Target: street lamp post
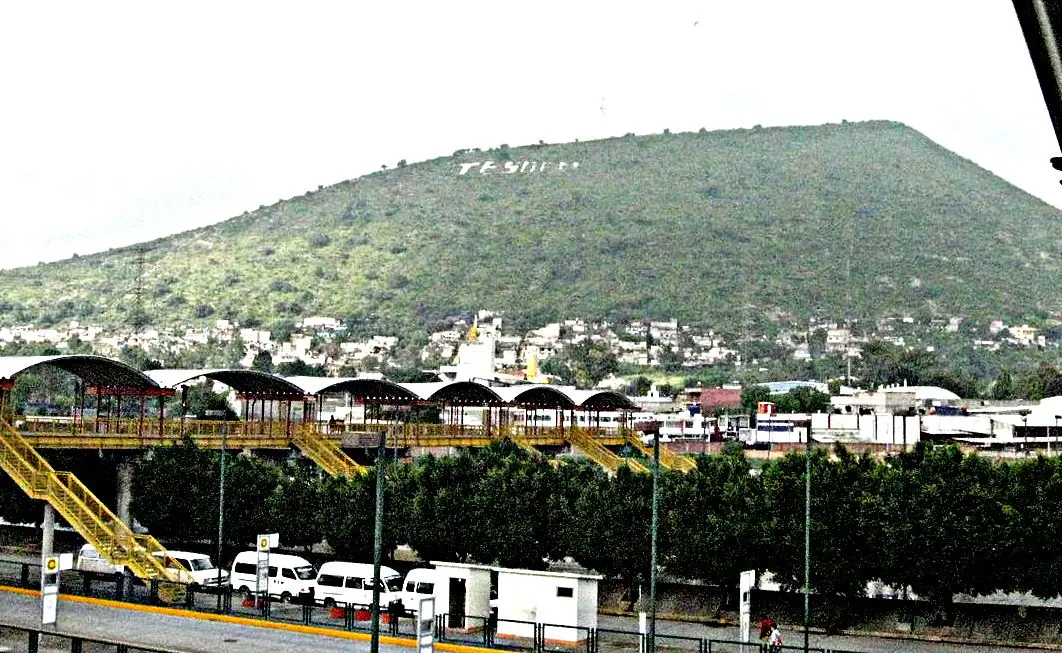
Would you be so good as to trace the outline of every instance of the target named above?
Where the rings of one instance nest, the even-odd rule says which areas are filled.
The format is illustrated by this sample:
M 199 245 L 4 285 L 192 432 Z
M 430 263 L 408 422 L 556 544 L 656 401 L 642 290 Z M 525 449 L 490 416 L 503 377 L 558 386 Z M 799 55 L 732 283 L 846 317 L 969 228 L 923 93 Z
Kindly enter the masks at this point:
M 805 464 L 805 544 L 804 579 L 804 615 L 803 619 L 804 649 L 805 653 L 809 651 L 809 636 L 810 614 L 809 596 L 810 588 L 810 535 L 811 513 L 810 507 L 811 503 L 811 455 L 812 451 L 811 442 L 811 432 L 809 427 L 806 438 Z
M 386 431 L 382 430 L 379 434 L 379 439 L 375 464 L 376 479 L 375 498 L 374 545 L 374 558 L 373 562 L 374 570 L 373 597 L 371 617 L 372 621 L 370 640 L 370 653 L 379 653 L 379 637 L 380 599 L 383 517 L 383 510 L 384 494 L 383 489 L 384 479 L 384 459 L 386 455 Z
M 221 435 L 221 444 L 219 466 L 220 466 L 219 483 L 218 541 L 217 566 L 217 605 L 219 612 L 222 607 L 222 587 L 223 547 L 223 533 L 225 498 L 225 472 L 226 468 L 227 424 L 222 424 Z
M 660 449 L 660 430 L 659 423 L 654 423 L 654 450 L 652 485 L 651 550 L 650 589 L 650 619 L 646 649 L 647 653 L 655 653 L 656 649 L 655 644 L 657 604 L 656 597 L 657 571 L 657 544 L 658 522 L 658 490 Z

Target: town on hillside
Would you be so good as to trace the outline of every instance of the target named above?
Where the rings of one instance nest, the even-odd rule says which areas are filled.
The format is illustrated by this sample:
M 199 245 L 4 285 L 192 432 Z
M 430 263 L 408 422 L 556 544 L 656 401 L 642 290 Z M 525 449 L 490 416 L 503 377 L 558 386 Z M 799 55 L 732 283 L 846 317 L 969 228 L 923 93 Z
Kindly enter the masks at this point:
M 801 380 L 678 386 L 653 382 L 645 376 L 618 375 L 620 364 L 628 369 L 680 371 L 728 364 L 735 371 L 759 364 L 747 342 L 727 342 L 718 334 L 668 320 L 615 324 L 574 319 L 550 323 L 522 334 L 505 330 L 503 314 L 482 310 L 428 335 L 417 353 L 422 380 L 479 382 L 494 386 L 536 383 L 601 388 L 629 395 L 641 413 L 599 416 L 598 425 L 609 429 L 655 419 L 663 441 L 685 441 L 687 453 L 696 439 L 708 451 L 708 443 L 735 439 L 752 448 L 781 451 L 811 441 L 883 448 L 906 447 L 927 438 L 1022 455 L 1034 449 L 1057 450 L 1062 404 L 1051 398 L 1038 401 L 984 401 L 961 396 L 943 387 L 900 384 L 862 389 L 848 383 Z M 287 375 L 390 378 L 400 337 L 390 334 L 355 335 L 340 319 L 317 315 L 303 319 L 283 334 L 218 319 L 212 327 L 164 331 L 151 328 L 110 333 L 101 327 L 71 322 L 64 328 L 0 327 L 0 355 L 34 352 L 101 354 L 168 368 L 247 368 Z M 902 348 L 923 338 L 909 316 L 879 320 L 873 330 L 858 333 L 838 323 L 812 323 L 804 331 L 780 331 L 769 344 L 795 362 L 828 355 L 857 360 L 867 342 L 878 341 Z M 988 350 L 1057 346 L 1045 333 L 1026 324 L 1009 326 L 997 319 L 971 345 Z M 355 424 L 364 408 L 338 400 L 324 418 Z M 928 325 L 930 330 L 952 335 L 962 330 L 962 319 L 954 318 Z M 550 415 L 538 415 L 538 426 L 549 426 Z M 594 351 L 607 361 L 594 366 Z M 471 410 L 462 419 L 476 420 Z

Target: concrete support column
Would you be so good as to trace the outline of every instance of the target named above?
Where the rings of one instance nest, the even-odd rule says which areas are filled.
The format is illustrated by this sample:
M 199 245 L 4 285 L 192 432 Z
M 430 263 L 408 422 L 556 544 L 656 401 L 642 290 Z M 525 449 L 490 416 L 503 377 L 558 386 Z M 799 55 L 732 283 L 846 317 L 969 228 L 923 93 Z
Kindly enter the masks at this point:
M 45 502 L 42 527 L 41 555 L 42 559 L 51 555 L 54 549 L 55 512 L 53 508 L 49 503 Z
M 120 520 L 131 527 L 132 523 L 130 510 L 131 498 L 131 491 L 134 469 L 134 465 L 131 459 L 123 457 L 117 464 L 116 472 L 117 474 L 117 514 Z

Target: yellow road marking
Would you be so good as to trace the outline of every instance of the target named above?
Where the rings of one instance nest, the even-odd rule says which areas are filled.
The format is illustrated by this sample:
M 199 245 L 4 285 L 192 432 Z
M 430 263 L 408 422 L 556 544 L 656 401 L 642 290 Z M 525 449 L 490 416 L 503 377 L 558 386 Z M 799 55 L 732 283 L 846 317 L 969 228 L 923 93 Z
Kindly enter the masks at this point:
M 299 624 L 289 624 L 243 617 L 200 612 L 189 610 L 134 604 L 104 599 L 60 594 L 60 598 L 67 601 L 107 607 L 226 623 L 340 638 L 352 640 L 368 641 L 372 638 L 368 633 L 353 632 Z M 506 653 L 498 650 L 436 641 L 435 648 L 442 651 L 450 651 L 454 653 Z M 381 635 L 379 639 L 380 643 L 416 648 L 416 640 Z M 32 596 L 39 596 L 41 591 L 0 585 L 0 591 Z

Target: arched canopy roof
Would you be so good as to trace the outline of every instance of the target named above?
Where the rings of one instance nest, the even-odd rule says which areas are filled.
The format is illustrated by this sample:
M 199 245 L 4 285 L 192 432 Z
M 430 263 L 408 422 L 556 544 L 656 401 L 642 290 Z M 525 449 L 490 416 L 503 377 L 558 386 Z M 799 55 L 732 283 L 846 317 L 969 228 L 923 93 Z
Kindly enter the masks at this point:
M 80 378 L 88 386 L 99 388 L 132 389 L 159 389 L 160 385 L 142 372 L 133 367 L 114 359 L 92 355 L 54 355 L 52 356 L 22 356 L 0 357 L 0 382 L 10 382 L 20 373 L 33 367 L 47 365 L 61 369 Z
M 580 390 L 568 387 L 560 388 L 572 401 L 578 407 L 589 410 L 601 410 L 634 411 L 640 409 L 629 398 L 618 392 L 607 390 Z
M 554 386 L 539 384 L 523 384 L 514 386 L 493 388 L 505 403 L 517 405 L 524 407 L 553 408 L 569 409 L 575 406 L 571 398 L 564 393 L 562 389 Z
M 226 384 L 238 393 L 269 398 L 281 398 L 285 399 L 305 396 L 305 392 L 297 385 L 278 376 L 254 370 L 230 369 L 172 370 L 164 369 L 145 372 L 162 387 L 175 388 L 197 378 L 206 378 Z
M 328 393 L 346 392 L 359 399 L 386 400 L 392 400 L 402 403 L 410 402 L 419 398 L 417 394 L 401 385 L 385 379 L 295 376 L 285 378 L 290 382 L 300 387 L 306 395 L 317 395 Z
M 455 381 L 453 382 L 418 383 L 404 383 L 399 385 L 417 395 L 418 398 L 424 401 L 440 401 L 452 404 L 471 405 L 486 405 L 496 403 L 504 403 L 502 397 L 492 388 L 484 384 L 472 381 Z

